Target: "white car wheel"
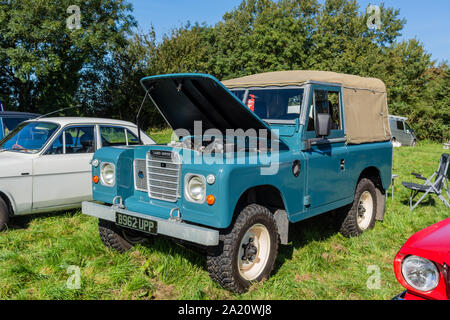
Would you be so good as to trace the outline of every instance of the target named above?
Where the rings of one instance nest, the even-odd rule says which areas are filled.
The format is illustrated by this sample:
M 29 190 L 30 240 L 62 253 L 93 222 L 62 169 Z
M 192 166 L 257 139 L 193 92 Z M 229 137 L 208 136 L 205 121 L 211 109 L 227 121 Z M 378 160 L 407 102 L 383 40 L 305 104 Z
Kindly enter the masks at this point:
M 239 272 L 242 277 L 248 281 L 252 281 L 258 278 L 261 274 L 266 266 L 269 257 L 271 246 L 270 236 L 266 227 L 261 224 L 256 224 L 249 228 L 240 242 L 238 256 Z
M 374 182 L 367 178 L 362 178 L 359 182 L 356 189 L 354 201 L 351 206 L 342 207 L 340 215 L 339 213 L 340 227 L 340 233 L 346 237 L 353 237 L 361 235 L 364 232 L 373 228 L 375 223 L 378 203 L 384 204 L 381 200 L 377 198 L 377 194 L 383 195 L 381 192 L 377 193 Z M 384 215 L 381 213 L 380 218 Z
M 216 281 L 223 287 L 238 293 L 243 293 L 254 283 L 260 282 L 269 277 L 273 269 L 278 250 L 278 232 L 277 225 L 272 212 L 265 207 L 257 204 L 250 204 L 242 209 L 231 227 L 223 231 L 221 243 L 217 247 L 212 248 L 208 251 L 207 266 L 211 278 Z
M 365 191 L 365 192 L 361 194 L 358 205 L 357 210 L 357 222 L 359 227 L 362 231 L 367 230 L 371 223 L 373 217 L 374 211 L 374 204 L 372 196 L 370 192 L 369 191 Z

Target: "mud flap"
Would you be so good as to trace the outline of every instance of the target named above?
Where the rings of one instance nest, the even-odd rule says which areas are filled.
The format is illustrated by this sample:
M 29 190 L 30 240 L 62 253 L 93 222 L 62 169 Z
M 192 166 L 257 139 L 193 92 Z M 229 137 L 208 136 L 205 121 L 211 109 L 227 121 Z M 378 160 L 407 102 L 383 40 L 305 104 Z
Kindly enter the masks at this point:
M 278 232 L 280 240 L 281 245 L 287 245 L 288 243 L 289 222 L 287 215 L 287 212 L 284 210 L 277 210 L 274 214 L 274 218 L 277 225 Z
M 381 189 L 377 188 L 376 187 L 377 205 L 376 220 L 379 221 L 384 221 L 385 211 L 385 205 L 386 199 L 385 194 L 386 196 L 386 191 L 383 193 Z

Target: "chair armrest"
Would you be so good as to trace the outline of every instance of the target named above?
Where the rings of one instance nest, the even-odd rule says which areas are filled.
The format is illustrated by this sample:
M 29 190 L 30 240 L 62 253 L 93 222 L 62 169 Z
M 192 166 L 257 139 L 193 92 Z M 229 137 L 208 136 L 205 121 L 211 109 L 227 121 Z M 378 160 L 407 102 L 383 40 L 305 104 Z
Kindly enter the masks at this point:
M 411 175 L 412 175 L 419 179 L 427 181 L 426 180 L 428 179 L 424 177 L 420 174 L 412 172 Z

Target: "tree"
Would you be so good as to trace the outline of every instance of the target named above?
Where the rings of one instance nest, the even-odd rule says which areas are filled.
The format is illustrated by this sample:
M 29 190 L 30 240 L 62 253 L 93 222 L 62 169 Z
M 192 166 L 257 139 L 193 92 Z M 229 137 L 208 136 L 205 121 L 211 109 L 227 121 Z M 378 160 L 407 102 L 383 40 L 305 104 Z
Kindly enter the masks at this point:
M 209 73 L 222 80 L 262 72 L 301 69 L 325 70 L 379 78 L 386 83 L 390 113 L 409 117 L 420 139 L 426 138 L 440 140 L 449 138 L 449 67 L 445 64 L 436 67 L 420 41 L 416 39 L 397 41 L 406 22 L 400 15 L 399 9 L 381 7 L 381 27 L 375 30 L 367 28 L 368 14 L 361 9 L 355 0 L 243 0 L 238 7 L 224 14 L 222 20 L 214 25 L 188 23 L 174 29 L 157 45 L 153 29 L 147 34 L 130 34 L 136 23 L 131 14 L 131 6 L 124 0 L 62 0 L 57 4 L 43 0 L 13 0 L 0 2 L 0 96 L 7 108 L 43 113 L 78 104 L 80 115 L 104 115 L 133 121 L 145 93 L 139 82 L 145 76 L 168 73 L 187 72 Z M 156 108 L 146 107 L 142 116 L 142 127 L 160 127 L 166 125 Z M 81 28 L 72 30 L 66 28 L 67 8 L 71 5 L 78 5 L 81 10 Z
M 157 73 L 169 73 L 192 72 L 209 72 L 208 60 L 209 52 L 209 42 L 206 38 L 210 30 L 209 26 L 197 24 L 192 25 L 188 22 L 185 26 L 173 30 L 170 36 L 164 36 L 161 44 L 157 47 L 156 54 L 156 61 L 155 66 Z
M 156 62 L 158 73 L 173 72 L 189 72 L 198 71 L 212 74 L 221 79 L 226 79 L 263 72 L 283 70 L 305 69 L 324 70 L 380 78 L 386 83 L 390 113 L 410 117 L 412 125 L 420 139 L 427 138 L 435 140 L 449 139 L 449 119 L 448 66 L 440 66 L 437 71 L 434 63 L 421 42 L 416 39 L 397 41 L 407 20 L 399 17 L 400 13 L 398 9 L 381 7 L 381 26 L 375 30 L 367 28 L 368 14 L 361 9 L 355 0 L 328 0 L 321 2 L 314 0 L 243 0 L 237 8 L 224 14 L 223 19 L 213 26 L 187 25 L 173 30 L 157 48 Z
M 442 64 L 436 67 L 432 67 L 425 71 L 421 78 L 423 79 L 421 89 L 418 93 L 419 97 L 414 104 L 405 104 L 401 102 L 397 102 L 394 106 L 399 105 L 405 109 L 404 113 L 408 115 L 410 123 L 412 123 L 417 136 L 421 139 L 428 139 L 436 141 L 445 142 L 450 141 L 450 69 L 447 64 Z
M 139 81 L 146 76 L 157 74 L 155 63 L 156 49 L 154 29 L 147 34 L 136 34 L 128 39 L 127 45 L 114 51 L 109 58 L 101 78 L 99 79 L 93 74 L 91 81 L 86 81 L 87 86 L 82 86 L 85 90 L 81 92 L 77 98 L 85 107 L 87 111 L 86 115 L 97 115 L 108 114 L 112 117 L 135 122 L 138 111 L 145 95 L 145 91 Z M 150 107 L 151 103 L 147 98 L 145 106 L 142 110 L 140 122 L 141 127 L 145 129 L 149 127 L 160 127 L 166 124 L 163 118 L 155 107 Z M 95 94 L 94 99 L 92 99 L 92 94 Z
M 42 0 L 13 0 L 0 2 L 0 63 L 1 77 L 0 92 L 9 109 L 44 113 L 77 104 L 74 98 L 85 75 L 96 73 L 98 78 L 109 54 L 126 43 L 126 36 L 135 24 L 134 18 L 130 15 L 131 5 L 123 0 L 62 0 L 57 2 Z M 80 28 L 71 30 L 67 28 L 66 19 L 71 15 L 66 10 L 76 4 L 81 10 Z
M 284 0 L 277 2 L 269 0 L 244 0 L 238 8 L 225 14 L 222 21 L 214 26 L 214 53 L 215 61 L 211 64 L 214 68 L 214 73 L 220 78 L 226 78 L 235 77 L 267 71 L 273 71 L 291 69 L 300 69 L 306 67 L 308 58 L 312 45 L 312 35 L 319 6 L 316 0 Z

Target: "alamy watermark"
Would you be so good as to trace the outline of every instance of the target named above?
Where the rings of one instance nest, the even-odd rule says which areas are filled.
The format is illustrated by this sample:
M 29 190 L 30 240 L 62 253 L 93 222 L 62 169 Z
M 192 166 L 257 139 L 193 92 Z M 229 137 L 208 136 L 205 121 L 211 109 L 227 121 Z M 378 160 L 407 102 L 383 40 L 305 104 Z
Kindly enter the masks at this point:
M 67 268 L 66 273 L 70 275 L 66 282 L 66 287 L 71 290 L 77 290 L 81 289 L 81 271 L 79 267 L 74 265 L 71 265 Z
M 372 30 L 377 30 L 381 29 L 381 8 L 377 5 L 372 5 L 372 4 L 368 6 L 366 11 L 367 15 L 369 15 L 367 22 L 367 27 Z
M 69 30 L 77 30 L 81 28 L 81 11 L 79 6 L 75 5 L 72 5 L 67 8 L 67 13 L 71 14 L 66 20 L 66 25 Z
M 381 271 L 379 266 L 375 265 L 371 265 L 367 267 L 367 272 L 370 276 L 367 281 L 366 284 L 367 288 L 373 290 L 377 290 L 381 289 Z

